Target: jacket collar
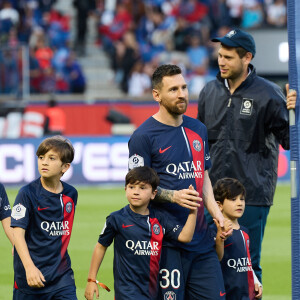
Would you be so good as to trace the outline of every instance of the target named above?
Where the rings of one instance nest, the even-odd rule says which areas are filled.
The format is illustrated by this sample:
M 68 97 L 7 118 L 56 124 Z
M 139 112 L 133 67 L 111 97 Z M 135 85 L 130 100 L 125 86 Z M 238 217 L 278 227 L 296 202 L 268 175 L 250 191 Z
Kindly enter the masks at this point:
M 249 73 L 245 81 L 243 81 L 239 87 L 236 89 L 240 89 L 238 88 L 245 86 L 249 84 L 253 81 L 254 77 L 256 77 L 256 71 L 255 67 L 251 64 L 249 64 Z M 225 81 L 221 76 L 219 71 L 216 77 L 217 77 L 218 82 L 219 80 L 227 89 L 228 87 L 227 80 Z

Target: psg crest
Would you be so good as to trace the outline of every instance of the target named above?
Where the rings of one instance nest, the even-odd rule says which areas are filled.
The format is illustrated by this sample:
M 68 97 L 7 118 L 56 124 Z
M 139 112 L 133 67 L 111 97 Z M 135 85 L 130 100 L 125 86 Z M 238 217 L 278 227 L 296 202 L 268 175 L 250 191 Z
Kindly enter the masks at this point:
M 176 300 L 176 295 L 173 291 L 169 291 L 165 293 L 164 296 L 164 300 Z
M 72 203 L 70 202 L 68 202 L 65 207 L 66 212 L 69 213 L 72 211 Z
M 154 234 L 159 235 L 160 233 L 160 228 L 158 224 L 154 224 L 153 226 L 153 230 Z
M 197 152 L 201 151 L 201 144 L 198 140 L 194 140 L 193 142 L 193 146 L 194 148 Z

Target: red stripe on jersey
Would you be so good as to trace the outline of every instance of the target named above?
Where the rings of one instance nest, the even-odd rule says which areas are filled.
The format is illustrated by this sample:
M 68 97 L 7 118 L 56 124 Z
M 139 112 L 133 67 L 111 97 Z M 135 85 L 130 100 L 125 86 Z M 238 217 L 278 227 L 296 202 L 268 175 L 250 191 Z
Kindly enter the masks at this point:
M 74 215 L 75 209 L 73 199 L 65 195 L 62 195 L 63 205 L 64 205 L 63 212 L 64 216 L 63 220 L 63 224 L 67 224 L 69 234 L 66 234 L 62 235 L 62 241 L 61 256 L 62 260 L 66 252 L 70 239 L 73 225 Z
M 192 154 L 193 163 L 195 168 L 194 170 L 196 187 L 193 187 L 199 192 L 199 196 L 202 197 L 202 194 L 204 178 L 205 165 L 204 160 L 204 152 L 203 141 L 201 137 L 195 132 L 188 128 L 184 128 L 189 142 L 189 144 Z M 200 230 L 201 227 L 204 221 L 204 205 L 200 204 L 202 205 L 198 208 L 197 216 L 197 220 L 196 231 Z
M 199 193 L 200 197 L 202 196 L 202 190 L 204 178 L 204 167 L 205 169 L 204 162 L 204 150 L 202 138 L 195 132 L 191 130 L 188 128 L 184 128 L 187 136 L 192 154 L 193 162 L 195 169 L 194 168 L 195 178 L 196 188 L 194 187 Z
M 150 298 L 152 299 L 156 295 L 157 291 L 157 285 L 158 279 L 159 265 L 161 254 L 163 235 L 163 229 L 159 222 L 156 218 L 149 218 L 149 219 L 151 226 L 151 239 L 150 241 L 152 249 L 152 252 L 150 256 L 150 260 L 149 289 Z
M 17 284 L 16 280 L 14 283 L 14 287 L 15 289 L 19 289 L 17 285 Z
M 241 231 L 243 235 L 245 244 L 246 251 L 247 253 L 247 257 L 250 264 L 249 267 L 251 266 L 251 270 L 249 270 L 247 271 L 248 283 L 248 288 L 249 298 L 250 300 L 254 300 L 255 298 L 255 293 L 254 278 L 252 269 L 252 265 L 251 260 L 249 246 L 250 248 L 250 241 L 249 236 L 246 232 L 242 231 Z

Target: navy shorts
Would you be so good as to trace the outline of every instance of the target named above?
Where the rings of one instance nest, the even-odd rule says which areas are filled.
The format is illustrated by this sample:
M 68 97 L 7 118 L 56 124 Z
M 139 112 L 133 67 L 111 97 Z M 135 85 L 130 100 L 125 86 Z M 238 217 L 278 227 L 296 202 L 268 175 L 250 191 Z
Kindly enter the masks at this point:
M 181 249 L 169 247 L 163 247 L 160 266 L 159 279 L 159 289 L 158 300 L 164 299 L 165 300 L 201 300 L 216 300 L 225 299 L 225 291 L 221 268 L 216 252 L 213 250 L 207 253 L 202 254 L 191 252 Z
M 18 289 L 14 288 L 13 293 L 13 300 L 77 300 L 76 292 L 76 288 L 75 285 L 69 285 L 67 286 L 59 289 L 48 293 L 36 294 L 26 294 L 22 292 Z

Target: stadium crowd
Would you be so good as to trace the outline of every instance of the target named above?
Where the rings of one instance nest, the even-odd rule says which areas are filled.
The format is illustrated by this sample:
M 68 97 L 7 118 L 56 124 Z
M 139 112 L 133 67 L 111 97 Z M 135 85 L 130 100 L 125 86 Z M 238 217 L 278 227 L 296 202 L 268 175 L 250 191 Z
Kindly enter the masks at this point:
M 236 26 L 245 30 L 270 27 L 286 27 L 286 0 L 280 0 L 165 0 L 118 0 L 115 7 L 108 8 L 102 0 L 98 6 L 100 16 L 98 28 L 100 42 L 103 47 L 110 57 L 112 66 L 116 74 L 116 79 L 123 91 L 132 96 L 140 96 L 151 89 L 150 76 L 158 65 L 165 63 L 173 63 L 178 65 L 183 69 L 189 84 L 190 92 L 197 95 L 206 82 L 213 79 L 218 69 L 216 45 L 210 42 L 210 38 L 214 36 L 222 36 L 232 28 Z
M 5 93 L 14 93 L 19 87 L 21 76 L 22 61 L 21 45 L 29 45 L 29 61 L 30 93 L 82 93 L 85 88 L 85 79 L 82 70 L 70 45 L 70 17 L 61 13 L 53 8 L 54 0 L 6 0 L 0 2 L 0 56 L 1 74 L 0 92 Z
M 197 95 L 204 85 L 214 77 L 218 69 L 216 46 L 209 41 L 212 36 L 223 36 L 230 28 L 237 27 L 247 30 L 268 27 L 286 27 L 286 0 L 131 0 L 119 0 L 115 1 L 99 0 L 82 1 L 78 0 L 72 1 L 74 9 L 77 9 L 77 37 L 72 46 L 70 39 L 70 17 L 54 9 L 53 5 L 60 0 L 0 0 L 0 66 L 0 93 L 12 93 L 18 86 L 22 63 L 19 45 L 29 44 L 30 89 L 30 93 L 84 93 L 86 84 L 86 80 L 81 67 L 76 58 L 76 54 L 85 55 L 86 21 L 91 11 L 96 19 L 98 38 L 97 43 L 104 49 L 108 56 L 115 74 L 115 80 L 124 93 L 134 96 L 141 96 L 151 90 L 150 77 L 157 65 L 165 63 L 178 64 L 184 71 L 191 93 Z

